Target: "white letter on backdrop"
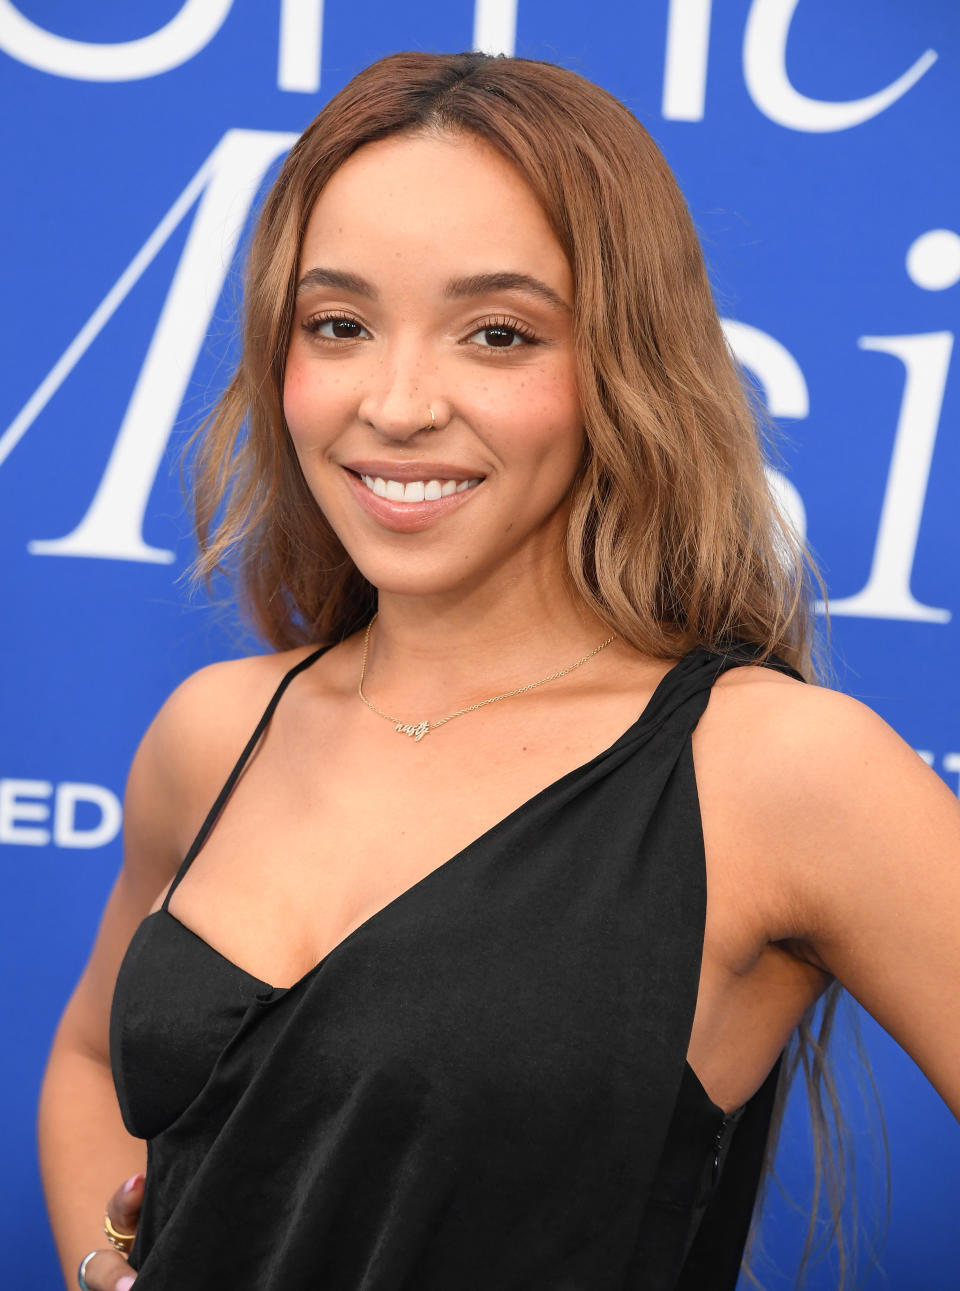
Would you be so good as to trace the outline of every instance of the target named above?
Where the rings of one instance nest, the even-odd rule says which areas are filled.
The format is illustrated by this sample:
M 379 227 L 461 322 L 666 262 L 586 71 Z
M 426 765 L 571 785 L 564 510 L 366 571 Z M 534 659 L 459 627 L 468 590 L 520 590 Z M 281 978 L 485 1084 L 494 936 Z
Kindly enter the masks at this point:
M 289 149 L 297 136 L 278 132 L 229 130 L 0 439 L 1 464 L 90 346 L 199 197 L 200 202 L 104 474 L 86 515 L 74 530 L 62 538 L 32 541 L 27 547 L 33 554 L 82 556 L 169 563 L 175 553 L 147 545 L 142 538 L 143 519 L 149 495 L 246 218 L 263 175 L 276 157 Z
M 960 773 L 960 753 L 954 752 L 950 752 L 943 755 L 943 767 L 945 772 L 952 774 L 956 774 Z M 958 795 L 960 795 L 960 782 L 958 782 Z
M 63 782 L 58 785 L 55 800 L 53 842 L 59 847 L 88 849 L 106 845 L 117 835 L 121 827 L 122 813 L 121 805 L 115 794 L 104 786 L 75 782 Z M 79 802 L 90 802 L 100 811 L 100 820 L 94 827 L 87 829 L 77 829 L 75 823 L 76 807 Z
M 787 73 L 787 39 L 799 0 L 754 0 L 747 16 L 747 29 L 743 38 L 743 75 L 752 99 L 766 116 L 789 129 L 816 132 L 827 130 L 844 130 L 867 121 L 903 96 L 937 60 L 937 51 L 930 49 L 890 85 L 874 94 L 840 103 L 807 97 L 794 88 Z
M 473 51 L 514 56 L 516 38 L 517 12 L 518 0 L 475 0 L 473 41 L 472 46 Z
M 26 779 L 0 779 L 0 843 L 28 846 L 46 846 L 50 840 L 50 834 L 47 829 L 22 823 L 26 821 L 43 821 L 49 819 L 50 811 L 48 804 L 41 801 L 29 802 L 24 799 L 43 799 L 49 797 L 53 789 L 51 782 Z
M 278 72 L 278 89 L 291 92 L 313 93 L 319 90 L 322 53 L 323 0 L 281 0 Z
M 747 88 L 756 105 L 768 118 L 781 125 L 798 131 L 817 132 L 839 131 L 862 123 L 879 114 L 909 90 L 938 58 L 937 53 L 930 48 L 899 78 L 884 89 L 864 98 L 839 102 L 827 101 L 806 97 L 793 87 L 786 69 L 786 49 L 790 26 L 799 0 L 753 0 L 746 24 L 743 51 L 744 76 Z
M 805 418 L 809 412 L 809 397 L 804 375 L 796 359 L 782 343 L 760 329 L 737 321 L 722 320 L 723 331 L 729 347 L 741 365 L 759 381 L 767 409 L 772 417 Z M 806 535 L 806 511 L 801 495 L 787 476 L 770 465 L 766 469 L 768 479 L 781 511 L 802 540 Z
M 694 121 L 703 119 L 704 113 L 712 0 L 669 0 L 662 113 L 663 118 Z
M 870 575 L 866 586 L 853 596 L 829 601 L 830 613 L 850 616 L 943 623 L 951 619 L 951 611 L 922 604 L 914 598 L 909 587 L 953 343 L 953 334 L 946 332 L 915 335 L 859 338 L 858 345 L 864 350 L 890 354 L 900 359 L 906 367 L 906 380 Z
M 40 71 L 70 79 L 104 82 L 139 80 L 166 72 L 186 62 L 204 48 L 217 33 L 231 10 L 233 0 L 187 0 L 177 14 L 161 28 L 147 36 L 129 41 L 102 44 L 69 39 L 55 34 L 26 18 L 10 0 L 0 0 L 0 48 L 17 60 Z

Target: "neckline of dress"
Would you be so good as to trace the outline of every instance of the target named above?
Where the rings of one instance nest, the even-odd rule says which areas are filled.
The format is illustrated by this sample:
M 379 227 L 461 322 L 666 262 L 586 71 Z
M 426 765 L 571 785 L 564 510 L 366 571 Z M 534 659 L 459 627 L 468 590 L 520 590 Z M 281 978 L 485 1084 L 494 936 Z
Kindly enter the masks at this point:
M 691 649 L 662 676 L 639 715 L 613 742 L 585 762 L 571 769 L 537 791 L 448 858 L 391 898 L 349 931 L 303 974 L 288 986 L 275 986 L 252 974 L 207 941 L 174 914 L 167 905 L 171 890 L 160 908 L 149 915 L 165 914 L 189 933 L 232 968 L 262 989 L 255 998 L 267 1005 L 284 999 L 307 985 L 343 948 L 429 884 L 455 869 L 474 853 L 476 849 L 516 822 L 517 818 L 531 810 L 547 795 L 558 791 L 572 779 L 584 775 L 642 733 L 646 735 L 656 729 L 658 712 L 665 694 L 700 655 L 710 653 L 705 646 L 699 645 Z

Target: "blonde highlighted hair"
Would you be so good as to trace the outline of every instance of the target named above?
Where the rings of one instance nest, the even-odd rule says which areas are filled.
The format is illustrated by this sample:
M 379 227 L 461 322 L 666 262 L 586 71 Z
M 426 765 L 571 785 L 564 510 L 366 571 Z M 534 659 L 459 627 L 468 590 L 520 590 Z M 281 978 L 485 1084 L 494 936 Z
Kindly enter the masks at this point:
M 466 133 L 485 139 L 518 168 L 539 201 L 572 268 L 578 381 L 586 443 L 573 491 L 566 546 L 569 579 L 579 596 L 622 638 L 647 655 L 676 659 L 697 644 L 716 646 L 741 638 L 780 656 L 812 682 L 818 677 L 812 599 L 824 587 L 808 551 L 778 506 L 767 474 L 776 450 L 773 431 L 725 341 L 693 222 L 672 173 L 648 132 L 618 99 L 573 72 L 545 62 L 472 53 L 445 55 L 409 52 L 385 57 L 360 73 L 326 105 L 293 147 L 265 201 L 247 262 L 243 353 L 240 364 L 211 419 L 199 429 L 191 472 L 199 555 L 190 572 L 196 584 L 228 571 L 257 633 L 274 648 L 339 641 L 368 621 L 377 593 L 352 562 L 306 486 L 284 419 L 282 396 L 300 250 L 311 207 L 336 169 L 361 145 L 395 134 Z M 812 1036 L 809 1016 L 798 1034 L 800 1056 L 783 1067 L 805 1069 L 818 1143 L 826 1133 L 821 1035 Z M 837 991 L 831 986 L 825 1011 L 828 1033 Z M 781 1079 L 776 1122 L 790 1082 Z M 828 1164 L 837 1157 L 821 1147 L 817 1156 Z

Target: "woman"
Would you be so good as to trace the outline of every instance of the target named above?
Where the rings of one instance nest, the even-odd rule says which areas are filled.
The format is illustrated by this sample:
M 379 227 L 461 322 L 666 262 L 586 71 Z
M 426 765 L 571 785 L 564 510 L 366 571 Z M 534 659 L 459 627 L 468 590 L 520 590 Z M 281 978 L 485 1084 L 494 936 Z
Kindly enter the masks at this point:
M 733 1288 L 746 1238 L 785 1045 L 833 979 L 845 984 L 913 1056 L 958 1114 L 960 809 L 943 784 L 878 716 L 854 700 L 810 683 L 810 576 L 767 487 L 756 421 L 722 337 L 692 225 L 671 174 L 642 126 L 607 93 L 557 66 L 478 55 L 399 54 L 369 67 L 332 100 L 295 146 L 266 202 L 250 257 L 244 359 L 202 444 L 196 497 L 201 573 L 233 558 L 253 620 L 276 653 L 205 667 L 168 699 L 139 746 L 127 788 L 125 858 L 88 966 L 63 1017 L 44 1083 L 40 1128 L 45 1187 L 66 1276 L 95 1291 L 208 1288 Z M 93 1249 L 103 1198 L 128 1173 L 107 1206 L 109 1246 Z

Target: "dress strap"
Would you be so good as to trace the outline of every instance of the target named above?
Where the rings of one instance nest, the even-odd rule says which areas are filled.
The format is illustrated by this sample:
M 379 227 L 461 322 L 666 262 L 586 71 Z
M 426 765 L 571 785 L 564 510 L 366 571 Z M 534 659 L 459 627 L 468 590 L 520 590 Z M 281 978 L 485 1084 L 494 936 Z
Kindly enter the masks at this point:
M 324 645 L 308 655 L 285 673 L 273 694 L 254 731 L 241 753 L 180 866 L 167 892 L 161 908 L 166 911 L 170 898 L 184 876 L 193 860 L 205 842 L 236 784 L 244 768 L 265 730 L 284 692 L 294 678 L 318 659 L 330 646 Z
M 653 732 L 664 727 L 676 733 L 682 728 L 692 732 L 706 706 L 714 683 L 725 671 L 745 665 L 760 664 L 784 673 L 802 682 L 807 680 L 780 656 L 771 653 L 761 660 L 762 647 L 746 640 L 731 640 L 712 646 L 700 644 L 690 649 L 661 679 L 636 724 L 623 738 L 623 744 L 639 738 L 646 741 Z
M 762 648 L 755 643 L 740 639 L 734 639 L 719 645 L 716 649 L 706 651 L 720 658 L 722 672 L 730 667 L 745 664 L 754 664 L 761 663 L 766 666 L 782 672 L 802 682 L 806 682 L 806 678 L 779 655 L 771 653 L 761 660 Z

